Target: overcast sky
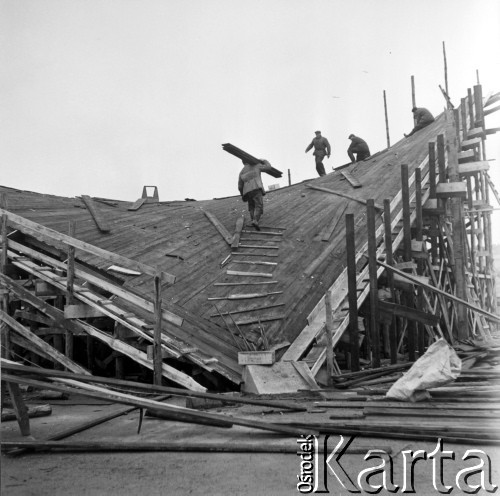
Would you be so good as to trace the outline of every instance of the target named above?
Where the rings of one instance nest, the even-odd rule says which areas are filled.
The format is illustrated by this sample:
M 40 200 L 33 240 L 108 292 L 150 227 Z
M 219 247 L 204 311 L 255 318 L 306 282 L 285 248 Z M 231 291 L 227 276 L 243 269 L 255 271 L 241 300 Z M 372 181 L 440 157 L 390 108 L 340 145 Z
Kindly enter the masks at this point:
M 386 147 L 383 99 L 383 89 L 387 96 L 391 140 L 393 144 L 412 128 L 411 101 L 411 76 L 415 76 L 417 104 L 439 114 L 445 103 L 438 86 L 444 86 L 443 41 L 446 46 L 450 97 L 457 106 L 476 81 L 476 69 L 485 94 L 500 91 L 500 1 L 494 0 L 46 0 L 0 0 L 1 136 L 0 145 L 1 185 L 64 196 L 87 195 L 133 201 L 141 196 L 143 185 L 157 185 L 161 200 L 213 198 L 237 194 L 236 181 L 242 163 L 222 150 L 221 144 L 229 142 L 269 162 L 286 173 L 290 168 L 293 183 L 316 176 L 313 157 L 303 152 L 319 128 L 334 147 L 332 157 L 326 162 L 327 170 L 347 162 L 348 135 L 353 132 L 367 140 L 373 153 Z M 495 159 L 492 174 L 500 190 L 499 139 L 488 139 L 488 159 Z M 498 115 L 487 120 L 488 127 L 498 126 Z

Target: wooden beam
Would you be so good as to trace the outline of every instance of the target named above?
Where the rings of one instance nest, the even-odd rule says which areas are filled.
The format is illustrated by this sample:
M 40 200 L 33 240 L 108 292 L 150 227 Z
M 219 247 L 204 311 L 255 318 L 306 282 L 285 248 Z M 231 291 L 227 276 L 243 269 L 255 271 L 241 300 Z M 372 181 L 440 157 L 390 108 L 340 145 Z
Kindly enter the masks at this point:
M 111 252 L 61 233 L 31 221 L 25 218 L 2 209 L 0 209 L 0 214 L 5 214 L 8 216 L 9 224 L 23 232 L 28 234 L 44 242 L 54 242 L 67 246 L 71 246 L 96 256 L 113 263 L 153 276 L 158 271 L 154 268 Z M 177 277 L 162 271 L 162 280 L 169 283 L 174 283 Z
M 269 422 L 264 422 L 240 418 L 218 414 L 207 413 L 173 405 L 169 405 L 156 401 L 128 394 L 121 393 L 104 388 L 69 379 L 60 379 L 60 382 L 64 382 L 68 386 L 29 379 L 24 377 L 5 374 L 4 380 L 30 385 L 34 387 L 50 389 L 71 393 L 78 393 L 82 395 L 128 405 L 154 409 L 174 414 L 179 413 L 190 416 L 192 421 L 199 419 L 206 420 L 204 419 L 222 420 L 232 424 L 291 435 L 310 435 L 311 431 L 304 430 Z
M 75 273 L 78 277 L 87 281 L 92 284 L 125 300 L 151 313 L 155 312 L 153 303 L 145 299 L 130 292 L 122 287 L 96 276 L 78 268 L 75 268 Z M 9 240 L 9 246 L 16 250 L 26 254 L 35 259 L 62 270 L 66 269 L 66 265 L 62 262 L 24 246 L 22 244 Z M 167 310 L 163 310 L 163 318 L 167 321 L 179 326 L 183 325 L 183 318 Z M 17 258 L 12 259 L 17 261 Z
M 218 231 L 226 242 L 228 244 L 232 247 L 233 237 L 225 227 L 217 218 L 214 214 L 205 210 L 202 210 L 205 215 L 210 221 Z
M 92 307 L 86 304 L 74 304 L 72 305 L 66 305 L 64 308 L 64 315 L 66 319 L 82 319 L 100 317 L 107 316 L 101 310 Z
M 471 175 L 477 173 L 475 172 L 487 171 L 491 168 L 488 161 L 476 161 L 474 162 L 463 163 L 458 165 L 458 171 L 460 175 Z
M 458 182 L 454 182 L 442 183 L 437 184 L 436 191 L 436 197 L 440 199 L 457 198 L 467 199 L 467 188 L 466 184 L 461 181 Z
M 127 210 L 131 211 L 135 211 L 139 210 L 140 207 L 147 202 L 147 198 L 143 197 L 145 198 L 140 198 L 133 203 Z
M 379 300 L 379 305 L 380 311 L 384 313 L 401 317 L 430 326 L 435 326 L 439 324 L 440 320 L 439 315 L 431 314 L 408 307 L 383 300 Z
M 335 212 L 329 224 L 322 230 L 321 237 L 322 241 L 328 241 L 335 230 L 339 222 L 347 208 L 347 204 L 335 210 Z
M 471 304 L 464 300 L 462 300 L 451 294 L 441 290 L 427 283 L 420 279 L 416 276 L 412 276 L 404 272 L 398 270 L 394 268 L 379 260 L 376 260 L 378 264 L 393 272 L 403 278 L 408 280 L 414 284 L 419 285 L 434 292 L 463 305 L 470 309 L 479 313 L 490 319 L 500 323 L 500 316 L 495 315 L 481 308 Z
M 73 372 L 84 374 L 89 374 L 88 371 L 65 356 L 57 350 L 48 344 L 36 335 L 7 314 L 5 311 L 0 310 L 0 320 L 6 324 L 15 332 L 19 334 L 42 350 L 56 361 L 68 369 Z
M 355 177 L 354 177 L 352 173 L 348 171 L 341 171 L 341 173 L 346 180 L 350 183 L 353 188 L 358 188 L 362 187 L 362 185 L 359 180 Z
M 90 213 L 100 231 L 105 233 L 110 232 L 111 229 L 109 223 L 97 206 L 90 196 L 86 195 L 82 195 L 82 199 Z
M 359 356 L 359 340 L 358 317 L 357 294 L 356 275 L 355 248 L 355 231 L 354 214 L 347 214 L 345 217 L 346 231 L 346 256 L 347 274 L 348 292 L 349 314 L 350 362 L 350 371 L 357 371 L 360 369 Z
M 360 199 L 347 194 L 338 192 L 330 189 L 312 185 L 308 184 L 305 186 L 311 189 L 312 189 L 329 193 L 355 201 L 366 206 L 367 203 L 366 200 Z M 383 210 L 383 207 L 377 204 L 375 204 L 375 208 L 379 210 Z
M 376 232 L 376 216 L 373 199 L 369 199 L 367 203 L 367 207 L 366 211 L 367 217 L 368 258 L 369 269 L 370 289 L 369 297 L 370 303 L 370 329 L 369 327 L 371 345 L 373 366 L 380 367 L 380 340 L 378 318 L 378 284 L 376 258 L 377 257 Z
M 22 299 L 38 310 L 52 318 L 58 323 L 64 322 L 63 324 L 66 329 L 75 333 L 82 332 L 105 343 L 111 348 L 127 356 L 138 363 L 151 370 L 153 367 L 151 361 L 147 360 L 146 354 L 133 347 L 82 321 L 76 320 L 64 320 L 64 313 L 36 297 L 13 280 L 0 274 L 0 281 Z M 163 373 L 166 378 L 191 390 L 205 391 L 206 389 L 195 381 L 189 376 L 165 363 L 163 363 Z

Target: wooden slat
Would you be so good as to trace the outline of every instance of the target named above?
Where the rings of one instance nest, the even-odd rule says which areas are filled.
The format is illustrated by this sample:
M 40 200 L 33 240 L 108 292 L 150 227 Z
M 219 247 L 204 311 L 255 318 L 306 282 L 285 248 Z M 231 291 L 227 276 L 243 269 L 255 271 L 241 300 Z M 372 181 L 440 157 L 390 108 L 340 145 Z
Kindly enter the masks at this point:
M 137 211 L 142 205 L 146 203 L 147 199 L 148 198 L 140 198 L 137 200 L 129 207 L 128 208 L 129 211 Z
M 88 371 L 65 356 L 40 338 L 21 324 L 15 320 L 2 310 L 0 310 L 0 320 L 6 324 L 15 332 L 19 334 L 26 339 L 42 350 L 49 356 L 72 372 L 83 374 L 89 374 Z
M 98 228 L 102 232 L 110 232 L 111 229 L 109 223 L 90 196 L 86 195 L 82 195 L 82 199 L 93 218 Z
M 157 273 L 156 269 L 136 261 L 108 251 L 98 247 L 71 237 L 36 223 L 6 210 L 0 209 L 0 214 L 6 214 L 9 220 L 9 224 L 23 232 L 29 234 L 43 242 L 49 242 L 49 245 L 54 242 L 74 247 L 113 263 L 137 270 L 146 274 L 153 276 Z M 176 277 L 163 271 L 162 276 L 163 281 L 171 283 L 175 282 Z
M 204 210 L 203 211 L 206 216 L 218 231 L 226 242 L 230 245 L 232 245 L 233 239 L 233 237 L 217 218 L 215 215 L 208 211 Z
M 348 171 L 341 171 L 341 173 L 344 177 L 351 185 L 354 188 L 358 188 L 362 187 L 362 185 L 359 180 L 355 177 L 354 177 L 352 173 Z

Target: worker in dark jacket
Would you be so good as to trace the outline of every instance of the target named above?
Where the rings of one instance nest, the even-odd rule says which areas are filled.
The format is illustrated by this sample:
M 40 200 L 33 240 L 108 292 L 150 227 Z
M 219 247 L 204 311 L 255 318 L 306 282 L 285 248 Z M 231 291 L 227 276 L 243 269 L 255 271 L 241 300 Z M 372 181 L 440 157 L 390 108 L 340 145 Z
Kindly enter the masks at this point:
M 352 141 L 347 151 L 347 153 L 352 163 L 353 162 L 358 162 L 367 159 L 370 155 L 370 151 L 368 146 L 366 142 L 362 138 L 358 137 L 351 133 L 348 138 Z M 353 155 L 356 154 L 356 157 Z
M 424 128 L 434 122 L 435 120 L 433 116 L 430 111 L 425 108 L 421 107 L 413 107 L 412 111 L 414 115 L 414 119 L 415 125 L 412 131 L 407 135 L 405 133 L 405 137 L 412 136 L 416 132 Z
M 259 163 L 251 164 L 242 159 L 244 166 L 239 175 L 238 188 L 244 202 L 248 202 L 248 206 L 252 225 L 258 230 L 260 230 L 259 221 L 263 213 L 263 198 L 265 192 L 261 177 L 261 172 L 272 170 L 271 164 L 266 159 L 261 159 Z
M 323 176 L 326 174 L 323 162 L 325 155 L 329 158 L 331 153 L 331 148 L 329 143 L 327 139 L 321 135 L 321 131 L 315 131 L 316 136 L 308 146 L 305 151 L 306 154 L 310 149 L 314 147 L 313 155 L 315 156 L 316 169 L 319 176 Z

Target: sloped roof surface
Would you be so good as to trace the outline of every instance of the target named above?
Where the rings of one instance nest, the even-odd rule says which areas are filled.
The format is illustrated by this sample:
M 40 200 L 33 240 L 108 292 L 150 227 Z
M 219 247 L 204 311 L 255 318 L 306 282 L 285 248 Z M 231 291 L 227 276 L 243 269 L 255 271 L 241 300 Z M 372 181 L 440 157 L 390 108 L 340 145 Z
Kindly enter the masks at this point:
M 2 187 L 0 191 L 7 193 L 7 210 L 63 233 L 68 233 L 68 220 L 77 221 L 75 238 L 176 275 L 176 283 L 163 288 L 163 301 L 187 319 L 181 329 L 171 329 L 178 337 L 218 358 L 230 374 L 237 375 L 242 372 L 237 363 L 237 350 L 232 337 L 214 308 L 214 302 L 221 312 L 237 312 L 232 317 L 237 321 L 260 318 L 270 344 L 294 340 L 306 324 L 306 317 L 345 267 L 345 232 L 343 215 L 330 237 L 325 241 L 326 233 L 338 210 L 355 215 L 356 243 L 365 242 L 366 208 L 361 203 L 328 193 L 311 189 L 307 185 L 319 186 L 347 194 L 362 200 L 371 199 L 380 204 L 387 198 L 392 199 L 400 189 L 400 166 L 404 163 L 409 165 L 411 173 L 428 154 L 428 143 L 442 131 L 445 119 L 442 115 L 435 123 L 364 162 L 353 164 L 342 171 L 348 171 L 361 182 L 362 187 L 354 189 L 338 170 L 323 177 L 269 192 L 264 201 L 263 232 L 281 232 L 282 236 L 242 232 L 240 245 L 265 246 L 269 248 L 239 248 L 240 252 L 258 253 L 262 256 L 234 256 L 221 268 L 221 262 L 232 252 L 230 247 L 202 211 L 213 213 L 230 233 L 234 232 L 237 218 L 244 214 L 248 223 L 247 205 L 238 196 L 204 201 L 174 201 L 145 204 L 136 211 L 127 210 L 133 202 L 96 199 L 99 210 L 112 227 L 109 233 L 100 232 L 81 198 L 65 198 Z M 119 276 L 128 287 L 152 301 L 154 288 L 150 276 Z M 77 250 L 77 259 L 104 271 L 111 264 Z M 207 299 L 232 295 L 280 292 L 260 298 L 214 301 Z M 256 341 L 260 336 L 257 324 L 241 324 L 241 328 L 250 340 Z M 271 278 L 227 275 L 227 269 L 248 272 L 271 273 Z M 219 286 L 213 284 L 224 282 L 253 282 L 278 281 L 274 284 Z M 315 261 L 327 249 L 332 250 L 322 263 L 315 265 Z M 303 163 L 314 173 L 313 160 L 309 157 Z M 271 262 L 277 264 L 241 264 L 236 261 Z M 235 161 L 235 192 L 240 162 Z M 254 308 L 278 305 L 258 312 L 247 312 Z M 255 231 L 247 225 L 243 231 Z

